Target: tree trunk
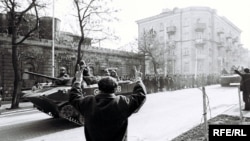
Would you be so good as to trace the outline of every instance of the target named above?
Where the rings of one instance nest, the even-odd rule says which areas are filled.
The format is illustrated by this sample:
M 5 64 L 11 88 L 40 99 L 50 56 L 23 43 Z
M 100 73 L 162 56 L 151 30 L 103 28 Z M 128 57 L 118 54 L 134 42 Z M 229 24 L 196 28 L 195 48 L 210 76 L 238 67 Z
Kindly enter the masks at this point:
M 14 109 L 19 107 L 19 103 L 20 97 L 19 95 L 21 90 L 20 86 L 20 82 L 19 65 L 18 56 L 17 52 L 17 48 L 18 46 L 16 44 L 17 37 L 17 33 L 15 28 L 12 28 L 12 62 L 14 74 L 14 85 L 12 99 L 11 109 Z
M 154 73 L 157 74 L 158 74 L 157 69 L 157 63 L 154 58 L 153 60 L 152 58 L 152 61 L 154 69 Z
M 81 46 L 84 40 L 84 39 L 85 38 L 81 37 L 78 44 L 77 56 L 77 60 L 75 66 L 75 73 L 77 69 L 77 64 L 79 64 L 82 58 L 81 57 Z

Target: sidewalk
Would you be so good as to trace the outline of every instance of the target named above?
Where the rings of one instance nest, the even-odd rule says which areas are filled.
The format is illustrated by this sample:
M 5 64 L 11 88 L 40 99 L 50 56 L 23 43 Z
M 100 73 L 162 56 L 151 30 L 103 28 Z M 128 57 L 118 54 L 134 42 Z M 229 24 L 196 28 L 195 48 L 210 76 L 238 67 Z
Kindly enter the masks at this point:
M 237 116 L 240 117 L 242 113 L 242 117 L 245 117 L 250 118 L 250 111 L 244 111 L 243 108 L 244 108 L 242 105 L 241 110 L 242 111 L 240 114 L 240 110 L 239 105 L 236 105 L 231 108 L 223 112 L 222 114 L 233 116 Z
M 20 102 L 19 104 L 19 108 L 15 109 L 9 109 L 11 106 L 11 101 L 2 101 L 2 105 L 0 107 L 0 116 L 2 113 L 2 116 L 5 112 L 10 111 L 17 111 L 21 109 L 24 109 L 33 108 L 33 104 L 30 102 Z

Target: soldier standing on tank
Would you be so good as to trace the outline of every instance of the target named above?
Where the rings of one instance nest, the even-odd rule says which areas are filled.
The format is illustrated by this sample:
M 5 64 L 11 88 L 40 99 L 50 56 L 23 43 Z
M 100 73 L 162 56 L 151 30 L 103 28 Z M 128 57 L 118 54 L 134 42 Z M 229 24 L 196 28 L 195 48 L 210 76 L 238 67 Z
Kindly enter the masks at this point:
M 58 78 L 61 80 L 57 80 L 54 82 L 58 85 L 64 85 L 68 82 L 70 78 L 69 73 L 68 75 L 65 67 L 60 67 L 59 71 L 60 70 L 58 77 L 57 75 L 57 79 Z
M 244 110 L 249 111 L 250 109 L 250 86 L 249 88 L 250 84 L 250 72 L 248 68 L 245 68 L 244 70 L 244 74 L 240 72 L 237 70 L 235 70 L 235 73 L 239 74 L 241 76 L 240 89 L 243 93 L 243 101 L 245 102 L 245 106 Z
M 86 76 L 91 76 L 90 73 L 90 68 L 89 67 L 84 60 L 81 60 L 79 66 L 80 64 L 80 69 L 83 69 L 83 77 Z

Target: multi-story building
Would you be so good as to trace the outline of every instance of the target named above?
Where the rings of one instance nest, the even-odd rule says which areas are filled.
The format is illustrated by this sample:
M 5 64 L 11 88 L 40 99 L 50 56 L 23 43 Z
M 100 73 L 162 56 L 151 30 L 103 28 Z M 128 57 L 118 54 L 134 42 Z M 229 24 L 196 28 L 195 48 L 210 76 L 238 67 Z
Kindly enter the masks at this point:
M 230 71 L 232 66 L 240 66 L 247 67 L 248 63 L 246 59 L 248 55 L 248 50 L 243 47 L 240 40 L 241 30 L 230 21 L 224 17 L 217 15 L 216 10 L 208 7 L 189 7 L 180 9 L 175 7 L 173 10 L 165 9 L 159 14 L 154 16 L 142 19 L 137 21 L 138 27 L 138 38 L 140 39 L 145 31 L 153 30 L 157 32 L 157 38 L 164 51 L 163 55 L 164 61 L 163 65 L 159 66 L 163 68 L 158 68 L 162 73 L 167 74 L 220 74 L 223 69 Z M 153 73 L 151 60 L 145 62 L 145 73 Z

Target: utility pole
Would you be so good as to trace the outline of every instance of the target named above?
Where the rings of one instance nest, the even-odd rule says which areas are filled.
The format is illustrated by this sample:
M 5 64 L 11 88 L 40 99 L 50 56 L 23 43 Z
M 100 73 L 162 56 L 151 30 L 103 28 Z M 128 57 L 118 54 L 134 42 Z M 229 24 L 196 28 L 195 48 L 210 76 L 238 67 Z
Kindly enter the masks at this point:
M 204 123 L 204 134 L 206 141 L 208 141 L 208 134 L 207 136 L 208 131 L 207 118 L 207 110 L 206 99 L 206 95 L 205 88 L 206 87 L 202 86 L 203 100 L 203 109 Z
M 54 11 L 55 7 L 54 4 L 54 0 L 53 0 L 52 15 L 52 77 L 54 77 L 54 70 L 55 66 L 54 63 L 54 27 L 55 23 L 53 22 L 55 22 L 54 17 Z
M 241 124 L 243 121 L 243 116 L 241 106 L 241 97 L 240 86 L 239 84 L 238 89 L 239 103 L 240 119 Z

